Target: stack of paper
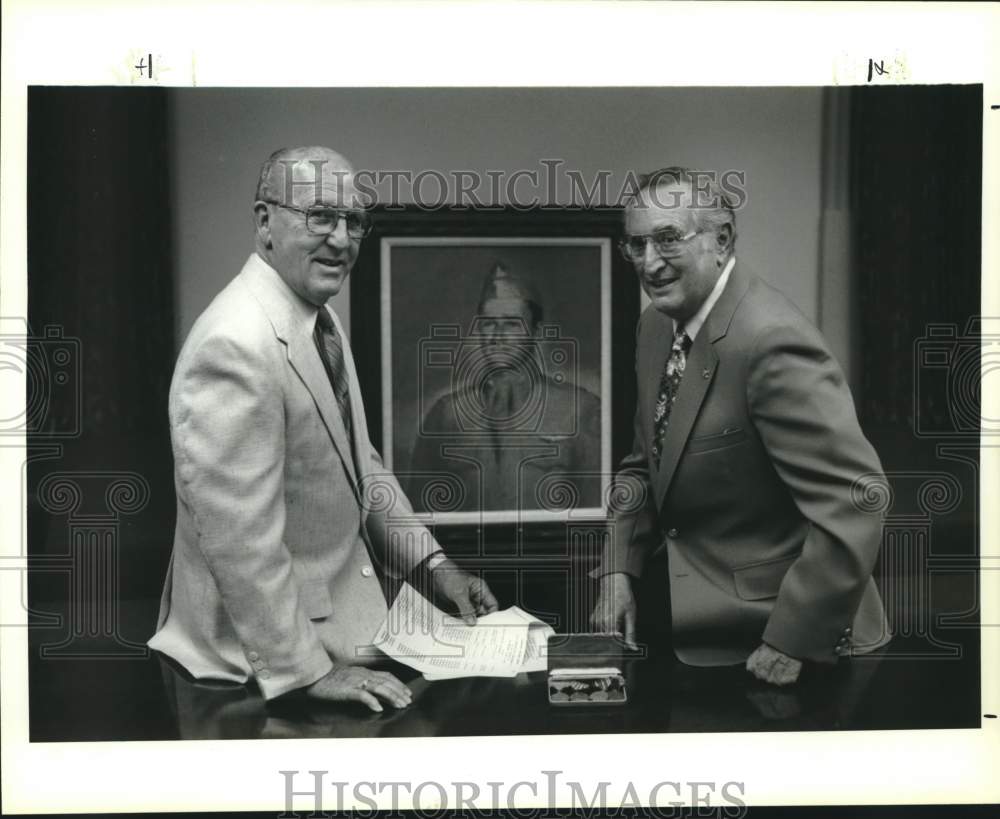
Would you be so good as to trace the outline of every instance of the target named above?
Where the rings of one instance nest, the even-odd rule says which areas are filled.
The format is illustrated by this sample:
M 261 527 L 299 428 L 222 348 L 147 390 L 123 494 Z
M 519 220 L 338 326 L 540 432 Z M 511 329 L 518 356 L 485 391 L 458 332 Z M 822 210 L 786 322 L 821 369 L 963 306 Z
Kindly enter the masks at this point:
M 404 584 L 373 641 L 376 647 L 390 657 L 419 671 L 428 679 L 444 679 L 473 676 L 513 677 L 520 672 L 545 670 L 547 638 L 555 632 L 552 628 L 517 607 L 513 607 L 478 618 L 475 626 L 466 625 L 463 621 L 441 611 L 408 584 Z

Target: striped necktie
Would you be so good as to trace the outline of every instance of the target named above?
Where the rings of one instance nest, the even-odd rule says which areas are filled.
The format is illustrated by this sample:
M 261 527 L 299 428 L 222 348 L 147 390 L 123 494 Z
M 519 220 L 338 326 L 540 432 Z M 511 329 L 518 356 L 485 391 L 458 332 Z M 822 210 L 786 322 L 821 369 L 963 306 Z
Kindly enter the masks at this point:
M 659 468 L 666 429 L 686 365 L 686 356 L 692 344 L 691 340 L 683 330 L 679 330 L 675 333 L 669 356 L 667 358 L 661 378 L 659 391 L 654 413 L 654 430 L 651 451 L 654 469 Z
M 347 434 L 348 440 L 353 442 L 352 421 L 348 383 L 345 371 L 343 346 L 340 337 L 328 312 L 325 307 L 319 310 L 315 327 L 314 338 L 333 390 Z

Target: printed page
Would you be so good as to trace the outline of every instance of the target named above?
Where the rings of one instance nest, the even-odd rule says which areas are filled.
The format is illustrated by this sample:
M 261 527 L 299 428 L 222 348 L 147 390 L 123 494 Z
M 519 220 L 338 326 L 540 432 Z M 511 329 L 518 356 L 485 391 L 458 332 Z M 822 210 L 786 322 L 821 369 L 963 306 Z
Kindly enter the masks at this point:
M 374 639 L 374 644 L 385 654 L 425 674 L 437 678 L 472 676 L 489 676 L 512 677 L 521 669 L 526 653 L 529 627 L 523 615 L 511 614 L 509 610 L 484 616 L 473 626 L 469 626 L 459 619 L 441 611 L 408 584 L 404 585 Z

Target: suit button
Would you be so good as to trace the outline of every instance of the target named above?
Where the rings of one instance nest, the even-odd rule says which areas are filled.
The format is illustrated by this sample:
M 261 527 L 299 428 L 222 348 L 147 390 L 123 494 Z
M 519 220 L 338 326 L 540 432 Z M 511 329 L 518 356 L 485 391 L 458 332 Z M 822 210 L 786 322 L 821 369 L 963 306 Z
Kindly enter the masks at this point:
M 256 651 L 253 651 L 249 652 L 248 657 L 251 662 L 255 661 L 259 659 L 259 655 Z
M 679 534 L 678 530 L 676 528 L 672 528 L 667 531 L 667 536 L 671 538 L 677 538 Z
M 844 634 L 847 635 L 851 635 L 852 633 L 852 627 L 848 627 L 844 629 Z
M 258 672 L 259 678 L 265 680 L 270 678 L 270 672 L 266 669 Z
M 373 576 L 373 571 L 371 567 L 366 566 L 361 569 L 362 576 L 367 578 Z

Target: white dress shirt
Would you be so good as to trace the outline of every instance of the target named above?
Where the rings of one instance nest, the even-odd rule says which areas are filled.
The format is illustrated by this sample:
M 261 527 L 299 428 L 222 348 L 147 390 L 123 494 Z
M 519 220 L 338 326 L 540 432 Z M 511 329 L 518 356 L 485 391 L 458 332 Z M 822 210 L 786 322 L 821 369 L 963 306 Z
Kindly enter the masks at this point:
M 720 297 L 725 287 L 735 263 L 735 256 L 732 256 L 727 263 L 717 281 L 712 291 L 695 314 L 682 327 L 693 344 L 697 335 L 713 307 Z M 676 320 L 674 325 L 675 335 L 678 328 Z

